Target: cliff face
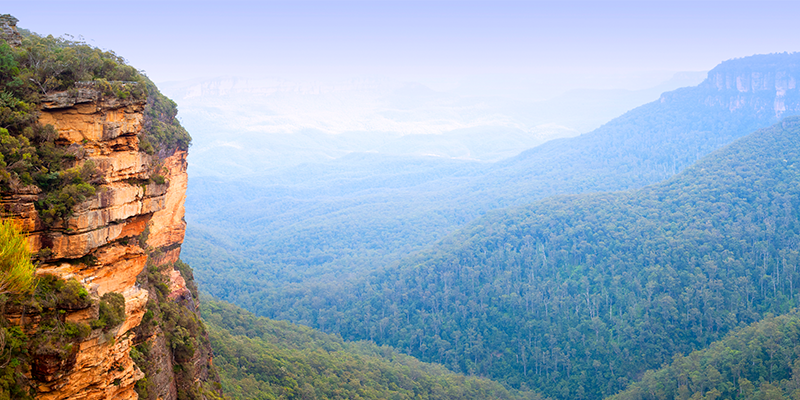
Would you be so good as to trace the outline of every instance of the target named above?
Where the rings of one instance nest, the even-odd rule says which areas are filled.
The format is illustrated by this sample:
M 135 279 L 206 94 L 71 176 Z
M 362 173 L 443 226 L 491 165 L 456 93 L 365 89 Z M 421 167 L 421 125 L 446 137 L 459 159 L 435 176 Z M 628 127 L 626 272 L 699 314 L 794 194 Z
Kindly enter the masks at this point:
M 163 197 L 164 203 L 162 208 L 153 214 L 150 223 L 147 245 L 160 250 L 162 254 L 158 257 L 157 264 L 177 261 L 180 254 L 180 246 L 184 239 L 186 224 L 183 218 L 185 213 L 184 206 L 188 181 L 187 169 L 186 152 L 178 151 L 165 159 L 160 165 L 166 179 L 169 183 L 169 188 Z
M 708 73 L 708 77 L 699 87 L 709 91 L 704 105 L 725 108 L 732 112 L 739 110 L 755 111 L 759 117 L 773 117 L 776 121 L 783 117 L 800 113 L 800 89 L 797 84 L 800 79 L 800 52 L 789 54 L 779 54 L 757 55 L 723 62 Z
M 77 347 L 66 361 L 33 358 L 31 382 L 40 399 L 138 399 L 134 384 L 145 376 L 129 356 L 135 342 L 166 343 L 161 331 L 153 331 L 150 336 L 137 335 L 135 331 L 153 300 L 153 294 L 136 281 L 148 265 L 165 265 L 177 261 L 185 229 L 183 205 L 187 183 L 185 151 L 176 150 L 164 159 L 139 151 L 139 138 L 143 122 L 144 100 L 123 100 L 113 96 L 103 96 L 102 91 L 89 84 L 66 92 L 51 93 L 42 102 L 39 123 L 53 125 L 58 131 L 57 143 L 68 148 L 78 165 L 93 162 L 99 173 L 96 194 L 74 207 L 72 215 L 65 220 L 45 225 L 33 205 L 39 197 L 39 189 L 33 186 L 18 188 L 0 199 L 1 212 L 12 217 L 28 236 L 31 251 L 38 254 L 44 261 L 37 270 L 37 275 L 53 274 L 64 279 L 76 278 L 95 299 L 109 292 L 121 293 L 125 300 L 125 321 L 107 332 L 95 328 Z M 97 318 L 97 306 L 84 309 L 66 311 L 65 321 L 88 323 Z M 168 266 L 160 273 L 174 282 L 172 290 L 177 293 L 188 292 L 186 282 Z M 167 388 L 175 379 L 170 368 L 159 373 Z M 194 354 L 202 365 L 210 363 L 210 353 L 207 349 Z M 165 399 L 176 399 L 176 390 L 167 390 L 160 396 Z M 164 348 L 158 357 L 170 359 L 169 348 Z M 192 298 L 190 312 L 196 312 L 195 302 Z M 24 315 L 15 322 L 24 323 Z

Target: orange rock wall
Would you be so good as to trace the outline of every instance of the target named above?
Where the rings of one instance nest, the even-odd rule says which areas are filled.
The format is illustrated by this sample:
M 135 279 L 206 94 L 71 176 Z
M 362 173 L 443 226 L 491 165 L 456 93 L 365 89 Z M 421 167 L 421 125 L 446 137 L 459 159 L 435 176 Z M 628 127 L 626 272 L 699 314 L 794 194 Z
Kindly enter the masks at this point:
M 146 310 L 148 292 L 137 287 L 136 280 L 148 260 L 146 247 L 163 249 L 160 262 L 177 261 L 185 230 L 183 203 L 186 191 L 186 152 L 179 151 L 164 160 L 140 152 L 138 135 L 142 128 L 144 100 L 103 99 L 99 91 L 83 87 L 75 93 L 62 92 L 50 95 L 42 105 L 40 123 L 53 125 L 59 132 L 57 143 L 71 148 L 79 157 L 78 164 L 92 160 L 103 176 L 95 196 L 74 207 L 73 214 L 66 222 L 45 227 L 33 206 L 39 195 L 36 187 L 21 188 L 14 193 L 0 198 L 0 212 L 11 216 L 27 234 L 32 253 L 48 248 L 52 252 L 36 274 L 55 274 L 66 279 L 77 278 L 95 298 L 111 291 L 121 293 L 125 298 L 126 321 L 106 335 L 96 329 L 79 347 L 74 366 L 58 373 L 46 382 L 33 382 L 40 399 L 137 399 L 133 384 L 143 376 L 129 356 L 134 335 L 132 329 L 139 325 Z M 97 317 L 95 308 L 66 315 L 68 320 L 87 322 Z M 164 184 L 151 183 L 150 179 L 155 173 L 167 177 Z M 139 238 L 148 230 L 147 243 L 140 243 Z
M 185 210 L 184 206 L 188 181 L 186 152 L 178 151 L 164 160 L 160 171 L 166 178 L 169 183 L 169 189 L 165 194 L 162 208 L 154 213 L 150 221 L 149 233 L 147 241 L 147 245 L 160 250 L 162 254 L 159 263 L 172 262 L 177 261 L 180 251 L 179 245 L 182 244 L 185 235 L 186 225 L 184 220 Z

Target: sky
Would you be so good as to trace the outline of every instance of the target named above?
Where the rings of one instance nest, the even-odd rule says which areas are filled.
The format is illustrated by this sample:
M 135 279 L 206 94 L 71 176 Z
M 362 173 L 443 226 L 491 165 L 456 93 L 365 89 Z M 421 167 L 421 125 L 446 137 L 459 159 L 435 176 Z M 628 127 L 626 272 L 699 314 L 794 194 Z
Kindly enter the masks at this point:
M 661 1 L 589 2 L 565 1 L 287 1 L 80 1 L 0 0 L 1 11 L 19 18 L 19 26 L 41 34 L 82 36 L 89 44 L 118 53 L 156 82 L 219 76 L 310 78 L 346 75 L 378 75 L 409 80 L 447 82 L 468 77 L 483 77 L 489 85 L 528 80 L 568 86 L 606 88 L 614 87 L 639 88 L 655 84 L 667 74 L 678 71 L 707 71 L 724 60 L 756 54 L 800 50 L 799 2 Z

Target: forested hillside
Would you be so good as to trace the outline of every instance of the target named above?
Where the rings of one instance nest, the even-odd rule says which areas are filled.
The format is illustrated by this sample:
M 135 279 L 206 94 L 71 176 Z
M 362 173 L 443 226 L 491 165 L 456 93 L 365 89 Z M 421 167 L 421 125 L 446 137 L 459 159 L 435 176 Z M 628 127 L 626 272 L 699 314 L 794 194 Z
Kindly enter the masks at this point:
M 283 286 L 315 279 L 327 282 L 381 268 L 425 247 L 492 209 L 528 203 L 551 195 L 629 189 L 658 182 L 676 174 L 706 154 L 758 128 L 775 123 L 779 118 L 800 111 L 800 91 L 789 84 L 792 79 L 800 79 L 799 54 L 773 54 L 726 61 L 710 72 L 704 84 L 663 94 L 660 100 L 635 109 L 589 133 L 574 138 L 551 141 L 508 160 L 492 164 L 434 158 L 385 157 L 371 154 L 354 154 L 338 160 L 308 164 L 268 174 L 237 179 L 203 178 L 193 179 L 186 208 L 189 227 L 184 256 L 198 271 L 198 279 L 213 293 L 236 303 L 240 300 L 222 289 L 253 281 L 250 297 L 270 296 Z
M 748 327 L 727 336 L 722 340 L 701 351 L 695 351 L 686 356 L 676 355 L 670 365 L 655 371 L 648 371 L 641 380 L 623 392 L 610 398 L 610 400 L 683 399 L 797 399 L 800 395 L 800 321 L 796 308 L 791 313 L 777 317 L 770 316 Z
M 454 373 L 441 366 L 423 363 L 388 347 L 379 347 L 367 342 L 349 343 L 334 335 L 328 335 L 309 328 L 256 316 L 235 306 L 205 296 L 201 306 L 203 317 L 207 322 L 215 355 L 214 361 L 221 373 L 224 392 L 231 398 L 244 399 L 276 399 L 280 398 L 323 399 L 501 399 L 543 399 L 537 393 L 508 390 L 501 385 L 484 378 L 470 377 Z
M 757 321 L 768 313 L 785 313 L 796 304 L 794 295 L 800 279 L 797 269 L 800 229 L 800 117 L 791 117 L 772 127 L 756 132 L 710 155 L 669 181 L 634 191 L 553 197 L 527 206 L 491 213 L 421 254 L 357 282 L 340 287 L 300 285 L 272 296 L 265 296 L 256 278 L 246 283 L 213 287 L 217 293 L 259 313 L 306 324 L 343 336 L 346 340 L 369 339 L 393 346 L 422 360 L 441 363 L 454 370 L 491 377 L 516 387 L 531 387 L 557 398 L 601 398 L 623 389 L 647 370 L 669 362 L 677 352 L 686 354 L 722 338 L 727 332 Z

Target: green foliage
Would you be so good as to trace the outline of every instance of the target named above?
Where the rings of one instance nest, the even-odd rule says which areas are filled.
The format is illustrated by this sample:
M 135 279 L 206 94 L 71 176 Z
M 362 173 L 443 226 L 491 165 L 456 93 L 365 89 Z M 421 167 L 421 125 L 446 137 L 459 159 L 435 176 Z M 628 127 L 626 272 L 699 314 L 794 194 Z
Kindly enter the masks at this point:
M 771 316 L 729 335 L 705 349 L 692 352 L 688 356 L 676 355 L 671 364 L 660 369 L 646 372 L 642 379 L 621 393 L 611 397 L 610 400 L 652 400 L 669 398 L 680 399 L 698 398 L 751 399 L 795 399 L 800 397 L 800 324 L 800 315 L 794 310 L 788 314 L 777 317 Z
M 104 96 L 115 97 L 123 100 L 132 99 L 141 99 L 146 98 L 147 94 L 145 86 L 141 84 L 142 77 L 138 75 L 136 81 L 109 81 L 104 78 L 97 78 L 89 82 L 82 82 L 83 85 L 89 85 L 93 88 L 100 90 Z
M 174 263 L 173 268 L 179 271 L 185 282 L 187 287 L 193 296 L 195 298 L 199 298 L 198 288 L 194 278 L 193 270 L 189 265 L 180 260 L 179 260 Z
M 139 397 L 139 398 L 144 399 L 148 398 L 148 381 L 146 377 L 139 380 L 135 383 L 135 390 Z
M 150 349 L 150 345 L 148 342 L 144 342 L 131 347 L 130 355 L 135 364 L 141 369 L 143 373 L 147 376 L 148 372 L 147 368 Z M 140 399 L 148 399 L 148 387 L 149 385 L 146 376 L 135 383 L 135 390 L 139 396 Z
M 90 334 L 91 329 L 87 324 L 64 321 L 64 315 L 67 310 L 85 309 L 93 305 L 90 296 L 80 283 L 74 279 L 66 281 L 52 275 L 45 275 L 38 278 L 32 294 L 10 294 L 0 297 L 0 308 L 6 312 L 10 309 L 27 317 L 23 319 L 24 326 L 12 326 L 4 316 L 0 318 L 0 398 L 31 399 L 29 381 L 31 374 L 36 377 L 35 365 L 42 359 L 55 358 L 60 361 L 69 359 L 78 349 L 78 344 Z
M 0 44 L 0 126 L 0 185 L 0 191 L 8 191 L 20 185 L 34 184 L 43 190 L 42 198 L 36 204 L 44 222 L 51 224 L 70 215 L 72 207 L 95 193 L 95 188 L 89 183 L 97 176 L 93 162 L 78 163 L 75 155 L 55 143 L 58 135 L 53 126 L 42 126 L 38 124 L 38 108 L 40 92 L 64 89 L 79 80 L 90 80 L 100 76 L 128 76 L 132 68 L 118 63 L 119 59 L 112 54 L 102 52 L 84 44 L 61 39 L 32 35 L 25 38 L 21 48 L 13 49 L 4 42 Z
M 156 151 L 165 155 L 171 154 L 174 150 L 188 150 L 191 138 L 186 130 L 182 127 L 177 119 L 177 104 L 162 94 L 151 80 L 146 79 L 145 83 L 149 94 L 146 107 L 143 125 L 144 134 L 140 136 L 140 148 L 149 154 L 154 154 Z
M 37 278 L 36 288 L 32 299 L 20 299 L 20 306 L 39 314 L 41 319 L 31 336 L 31 341 L 28 350 L 32 355 L 56 355 L 62 359 L 66 359 L 73 350 L 73 344 L 82 340 L 90 333 L 91 329 L 87 324 L 64 321 L 62 314 L 67 310 L 76 310 L 88 308 L 92 305 L 92 300 L 87 290 L 75 279 L 64 280 L 54 275 L 43 275 Z
M 99 315 L 98 319 L 92 322 L 91 327 L 95 329 L 103 328 L 104 332 L 121 324 L 125 319 L 125 300 L 123 295 L 115 292 L 108 292 L 102 296 L 99 305 Z
M 151 176 L 151 180 L 155 183 L 161 185 L 165 184 L 166 182 L 165 176 L 158 174 Z
M 367 342 L 348 343 L 336 336 L 324 334 L 309 328 L 278 321 L 259 318 L 237 307 L 204 296 L 201 309 L 208 326 L 215 357 L 215 363 L 221 372 L 224 392 L 230 397 L 242 399 L 282 399 L 286 398 L 351 399 L 541 399 L 536 393 L 510 390 L 490 380 L 456 374 L 438 365 L 425 364 L 387 347 L 379 347 Z
M 31 261 L 31 256 L 27 249 L 27 240 L 16 230 L 11 221 L 4 220 L 0 220 L 0 253 L 0 293 L 28 293 L 32 291 L 35 285 L 34 274 L 35 268 Z
M 91 327 L 89 325 L 82 323 L 65 322 L 64 330 L 64 334 L 67 338 L 80 340 L 83 339 L 89 335 L 91 331 Z
M 15 399 L 26 400 L 33 399 L 29 392 L 26 381 L 23 374 L 28 366 L 27 363 L 27 351 L 29 338 L 22 330 L 19 326 L 9 326 L 4 320 L 4 325 L 0 329 L 0 399 Z
M 19 78 L 23 81 L 32 83 L 42 94 L 72 88 L 76 82 L 95 81 L 124 81 L 137 82 L 141 81 L 141 74 L 134 68 L 128 65 L 123 58 L 110 51 L 102 51 L 83 42 L 64 37 L 55 38 L 51 35 L 44 37 L 34 34 L 24 36 L 20 52 L 24 61 Z
M 36 203 L 37 208 L 44 223 L 51 224 L 70 216 L 72 208 L 95 194 L 96 188 L 87 182 L 97 177 L 98 173 L 92 161 L 87 159 L 81 166 L 50 174 L 38 180 L 41 186 L 48 190 L 43 198 Z
M 87 308 L 92 305 L 92 300 L 88 292 L 79 281 L 73 278 L 68 280 L 61 279 L 55 275 L 47 274 L 38 276 L 34 296 L 35 303 L 27 304 L 40 310 L 52 310 L 61 309 L 74 310 Z
M 670 361 L 675 353 L 687 354 L 722 338 L 726 333 L 756 321 L 768 313 L 784 313 L 797 304 L 796 290 L 800 283 L 800 212 L 800 117 L 790 117 L 782 123 L 757 132 L 705 158 L 673 179 L 637 191 L 555 197 L 526 206 L 489 214 L 425 252 L 398 265 L 344 285 L 295 286 L 273 296 L 254 296 L 233 285 L 224 290 L 240 304 L 265 314 L 306 324 L 340 334 L 347 340 L 370 339 L 426 361 L 437 362 L 457 371 L 491 377 L 516 387 L 535 387 L 548 396 L 559 398 L 598 398 L 618 392 L 646 371 Z

